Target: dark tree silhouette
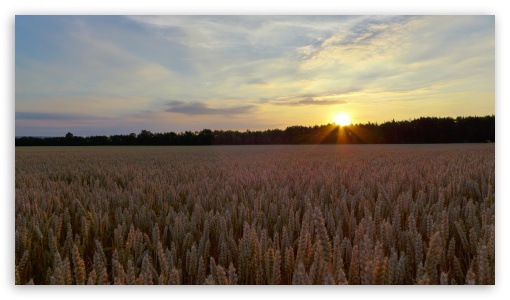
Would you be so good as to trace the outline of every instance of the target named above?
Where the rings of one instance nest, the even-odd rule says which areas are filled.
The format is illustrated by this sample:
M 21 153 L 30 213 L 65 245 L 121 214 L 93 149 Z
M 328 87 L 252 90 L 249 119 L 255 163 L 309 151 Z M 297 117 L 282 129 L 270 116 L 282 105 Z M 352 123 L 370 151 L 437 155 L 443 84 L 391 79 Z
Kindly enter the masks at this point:
M 417 119 L 402 121 L 391 121 L 380 124 L 375 123 L 355 124 L 344 126 L 333 124 L 309 126 L 289 126 L 285 130 L 277 129 L 270 129 L 263 131 L 252 131 L 248 130 L 244 132 L 228 130 L 218 130 L 204 129 L 200 131 L 185 131 L 181 133 L 170 132 L 162 133 L 153 133 L 147 130 L 143 130 L 137 135 L 133 133 L 126 135 L 98 136 L 78 137 L 69 132 L 63 137 L 42 138 L 28 137 L 15 138 L 15 146 L 47 146 L 124 145 L 249 145 L 272 144 L 379 144 L 383 143 L 396 144 L 439 143 L 482 143 L 495 141 L 495 115 L 481 117 L 462 117 L 452 118 L 422 117 Z

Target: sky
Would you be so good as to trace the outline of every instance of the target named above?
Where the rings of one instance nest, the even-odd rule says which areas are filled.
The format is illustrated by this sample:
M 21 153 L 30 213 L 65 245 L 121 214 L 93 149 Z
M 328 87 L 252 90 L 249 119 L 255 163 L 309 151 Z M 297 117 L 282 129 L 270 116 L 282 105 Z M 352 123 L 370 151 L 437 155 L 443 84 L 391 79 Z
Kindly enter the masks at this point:
M 331 123 L 338 113 L 348 114 L 353 123 L 380 122 L 392 120 L 405 120 L 427 116 L 439 117 L 480 116 L 495 114 L 495 17 L 490 15 L 468 16 L 334 16 L 328 15 L 304 16 L 42 16 L 16 15 L 15 23 L 15 136 L 62 136 L 69 132 L 82 136 L 138 133 L 142 130 L 161 132 L 209 129 L 262 130 L 298 125 L 312 126 Z

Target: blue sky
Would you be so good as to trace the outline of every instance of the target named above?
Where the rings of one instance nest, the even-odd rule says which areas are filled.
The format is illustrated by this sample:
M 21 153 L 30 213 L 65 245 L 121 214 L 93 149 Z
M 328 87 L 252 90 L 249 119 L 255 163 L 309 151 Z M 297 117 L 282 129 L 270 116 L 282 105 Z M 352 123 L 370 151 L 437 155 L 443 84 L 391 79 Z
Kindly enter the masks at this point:
M 70 131 L 77 135 L 103 135 L 137 133 L 143 129 L 159 132 L 210 129 L 256 130 L 301 125 L 328 124 L 337 113 L 347 113 L 353 122 L 381 122 L 393 119 L 399 120 L 427 116 L 448 117 L 495 114 L 495 25 L 493 16 L 15 16 L 15 111 L 16 135 L 61 136 Z

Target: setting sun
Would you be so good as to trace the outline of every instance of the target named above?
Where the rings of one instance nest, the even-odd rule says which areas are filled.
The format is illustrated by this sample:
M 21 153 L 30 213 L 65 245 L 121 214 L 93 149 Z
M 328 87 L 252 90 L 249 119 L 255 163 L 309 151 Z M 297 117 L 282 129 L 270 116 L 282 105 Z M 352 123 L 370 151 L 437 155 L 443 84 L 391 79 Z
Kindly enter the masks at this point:
M 350 124 L 351 122 L 350 118 L 347 114 L 341 113 L 334 116 L 333 121 L 337 124 L 341 126 L 345 126 Z

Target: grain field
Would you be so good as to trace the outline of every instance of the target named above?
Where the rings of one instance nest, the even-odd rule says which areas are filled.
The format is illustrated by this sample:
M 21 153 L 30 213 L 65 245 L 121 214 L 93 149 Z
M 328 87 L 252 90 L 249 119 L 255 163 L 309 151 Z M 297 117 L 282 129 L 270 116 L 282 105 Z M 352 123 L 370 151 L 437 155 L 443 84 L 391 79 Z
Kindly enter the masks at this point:
M 423 284 L 495 284 L 495 144 L 459 145 L 358 145 L 157 147 L 16 147 L 15 168 L 15 284 L 257 284 L 374 284 L 378 285 Z

